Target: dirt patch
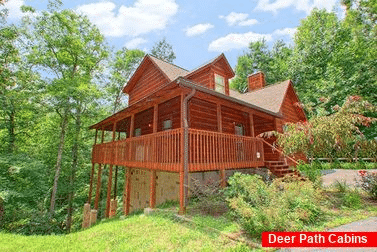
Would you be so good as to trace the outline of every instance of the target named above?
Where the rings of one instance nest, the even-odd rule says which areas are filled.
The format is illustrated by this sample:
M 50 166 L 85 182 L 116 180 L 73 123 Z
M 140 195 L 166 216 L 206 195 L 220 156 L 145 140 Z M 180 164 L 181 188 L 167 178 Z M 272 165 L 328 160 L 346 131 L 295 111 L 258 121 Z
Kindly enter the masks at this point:
M 335 169 L 333 170 L 323 170 L 322 173 L 322 178 L 323 186 L 327 187 L 332 185 L 337 181 L 341 182 L 345 181 L 347 185 L 353 186 L 353 187 L 357 185 L 357 182 L 361 181 L 360 180 L 360 175 L 359 177 L 358 172 L 359 170 L 356 170 Z M 366 170 L 369 172 L 377 172 L 376 168 L 371 170 Z

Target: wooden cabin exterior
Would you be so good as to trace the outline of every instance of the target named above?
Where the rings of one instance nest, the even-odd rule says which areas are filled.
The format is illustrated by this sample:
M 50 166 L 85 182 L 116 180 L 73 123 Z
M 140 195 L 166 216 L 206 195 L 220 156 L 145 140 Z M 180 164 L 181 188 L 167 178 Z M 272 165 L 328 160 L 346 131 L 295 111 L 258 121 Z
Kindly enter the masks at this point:
M 97 130 L 92 155 L 92 169 L 88 204 L 91 204 L 92 192 L 95 190 L 94 209 L 98 209 L 102 169 L 109 169 L 107 192 L 106 217 L 112 216 L 110 212 L 113 177 L 113 166 L 125 167 L 126 173 L 123 206 L 126 215 L 139 204 L 131 202 L 132 194 L 135 189 L 132 184 L 132 175 L 136 168 L 140 168 L 149 174 L 149 188 L 140 190 L 149 191 L 148 202 L 150 207 L 154 208 L 156 204 L 156 188 L 163 189 L 164 183 L 160 182 L 156 184 L 156 178 L 161 178 L 160 173 L 176 174 L 179 196 L 180 212 L 184 212 L 187 203 L 189 179 L 190 174 L 212 171 L 217 171 L 224 187 L 227 169 L 252 169 L 256 167 L 264 167 L 267 163 L 282 160 L 279 152 L 275 151 L 270 142 L 256 136 L 264 132 L 274 130 L 281 131 L 285 122 L 305 121 L 306 117 L 301 108 L 295 105 L 299 101 L 290 81 L 265 87 L 263 72 L 249 77 L 249 92 L 241 94 L 229 89 L 229 80 L 236 75 L 223 54 L 191 72 L 148 55 L 144 58 L 129 81 L 122 90 L 129 95 L 129 106 L 94 125 L 90 128 Z M 111 139 L 105 140 L 105 132 L 111 132 Z

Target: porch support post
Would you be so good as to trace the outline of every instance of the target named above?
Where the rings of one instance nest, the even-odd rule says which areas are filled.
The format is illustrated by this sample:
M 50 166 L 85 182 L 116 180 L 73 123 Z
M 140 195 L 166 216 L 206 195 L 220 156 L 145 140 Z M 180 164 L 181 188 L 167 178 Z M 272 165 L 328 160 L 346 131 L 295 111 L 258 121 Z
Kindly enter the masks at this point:
M 98 144 L 97 143 L 98 131 L 98 130 L 99 129 L 96 129 L 95 134 L 94 145 Z
M 91 204 L 92 193 L 93 187 L 93 181 L 95 169 L 95 165 L 96 164 L 92 163 L 92 166 L 90 178 L 90 184 L 89 191 L 88 200 L 87 202 L 90 206 Z
M 131 116 L 130 132 L 130 136 L 128 137 L 133 137 L 134 133 L 134 120 L 135 116 L 133 113 Z
M 126 168 L 125 177 L 125 181 L 123 195 L 123 209 L 124 215 L 128 215 L 130 211 L 130 204 L 131 186 L 131 168 L 127 167 Z
M 222 133 L 223 132 L 222 127 L 222 117 L 221 108 L 221 104 L 218 103 L 217 106 L 217 122 L 218 132 Z M 220 185 L 222 188 L 226 187 L 225 169 L 222 167 L 220 170 Z M 222 150 L 223 146 L 219 146 L 220 150 L 220 155 L 223 156 L 223 152 Z
M 111 198 L 112 180 L 112 176 L 113 164 L 110 164 L 108 177 L 107 192 L 106 210 L 105 215 L 107 218 L 110 217 Z M 112 136 L 112 142 L 116 141 L 115 140 L 116 134 L 116 123 L 115 121 L 113 125 Z M 111 161 L 113 162 L 115 158 L 114 158 L 116 154 L 115 148 L 114 151 L 112 154 L 113 157 Z
M 98 210 L 98 206 L 100 194 L 101 184 L 102 167 L 101 164 L 99 164 L 98 171 L 97 179 L 96 192 L 95 200 L 94 204 L 94 208 L 97 210 Z
M 218 132 L 222 133 L 223 132 L 222 127 L 222 121 L 221 108 L 221 104 L 217 104 L 217 122 Z
M 105 131 L 102 127 L 101 139 L 101 143 L 104 143 L 104 135 Z
M 108 177 L 107 190 L 107 194 L 106 209 L 105 216 L 107 219 L 110 215 L 110 206 L 111 196 L 112 174 L 112 170 L 113 166 L 114 165 L 110 164 Z
M 250 112 L 249 115 L 250 123 L 250 127 L 251 137 L 255 137 L 254 121 L 254 117 L 253 113 Z
M 151 170 L 150 173 L 150 208 L 155 208 L 156 202 L 156 172 L 155 170 Z
M 221 179 L 220 184 L 221 188 L 225 188 L 226 186 L 226 178 L 225 169 L 221 169 L 220 172 L 220 181 Z
M 156 170 L 150 170 L 150 199 L 149 204 L 150 202 L 150 208 L 155 208 L 156 202 Z M 153 133 L 155 133 L 157 132 L 158 124 L 158 104 L 154 105 L 153 127 Z M 154 151 L 156 151 L 155 149 Z

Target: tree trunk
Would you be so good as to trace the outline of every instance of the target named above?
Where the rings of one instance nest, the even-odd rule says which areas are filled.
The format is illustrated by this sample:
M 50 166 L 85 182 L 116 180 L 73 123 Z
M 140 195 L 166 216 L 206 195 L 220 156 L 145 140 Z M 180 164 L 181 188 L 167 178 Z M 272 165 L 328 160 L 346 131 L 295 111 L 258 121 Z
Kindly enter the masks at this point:
M 69 179 L 69 190 L 68 201 L 67 218 L 66 222 L 67 228 L 67 230 L 69 233 L 72 225 L 73 204 L 74 192 L 74 188 L 75 176 L 77 171 L 78 161 L 79 139 L 81 128 L 81 107 L 79 106 L 77 110 L 76 118 L 75 133 L 72 150 L 72 162 L 71 173 Z
M 50 209 L 49 214 L 49 218 L 52 219 L 55 209 L 55 201 L 58 183 L 59 175 L 60 177 L 61 166 L 62 156 L 64 148 L 65 140 L 65 135 L 68 123 L 69 110 L 66 108 L 62 117 L 61 127 L 60 140 L 59 144 L 58 149 L 57 159 L 55 167 L 55 174 L 52 193 L 51 194 Z
M 15 143 L 16 139 L 15 134 L 15 111 L 12 103 L 11 108 L 11 109 L 9 113 L 9 120 L 8 133 L 9 137 L 8 148 L 9 153 L 13 153 L 15 149 Z

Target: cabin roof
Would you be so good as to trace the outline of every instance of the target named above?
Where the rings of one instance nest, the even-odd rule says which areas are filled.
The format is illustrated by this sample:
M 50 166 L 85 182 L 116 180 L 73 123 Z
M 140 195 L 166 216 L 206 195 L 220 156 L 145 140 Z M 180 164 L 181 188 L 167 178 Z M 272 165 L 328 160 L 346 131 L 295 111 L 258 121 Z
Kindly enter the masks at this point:
M 129 80 L 124 86 L 123 88 L 123 92 L 128 93 L 135 86 L 137 81 L 140 77 L 142 72 L 146 69 L 148 62 L 152 62 L 153 65 L 164 75 L 168 82 L 170 82 L 181 76 L 185 76 L 190 72 L 186 70 L 173 64 L 157 58 L 151 55 L 147 54 L 148 55 L 145 55 L 143 59 Z
M 263 88 L 257 90 L 242 94 L 237 91 L 230 90 L 230 96 L 235 98 L 246 102 L 274 113 L 279 113 L 281 109 L 283 102 L 287 92 L 288 88 L 291 84 L 291 80 L 286 80 L 286 81 L 279 83 L 267 86 Z
M 173 64 L 162 60 L 155 57 L 151 55 L 148 56 L 151 58 L 151 59 L 160 69 L 169 79 L 171 81 L 172 81 L 181 76 L 184 76 L 188 74 L 190 72 L 189 71 Z
M 189 72 L 187 75 L 183 76 L 184 77 L 186 78 L 193 75 L 198 72 L 205 68 L 210 66 L 213 65 L 220 60 L 224 60 L 227 66 L 229 75 L 231 78 L 235 76 L 234 70 L 233 70 L 228 61 L 223 53 L 203 64 Z

